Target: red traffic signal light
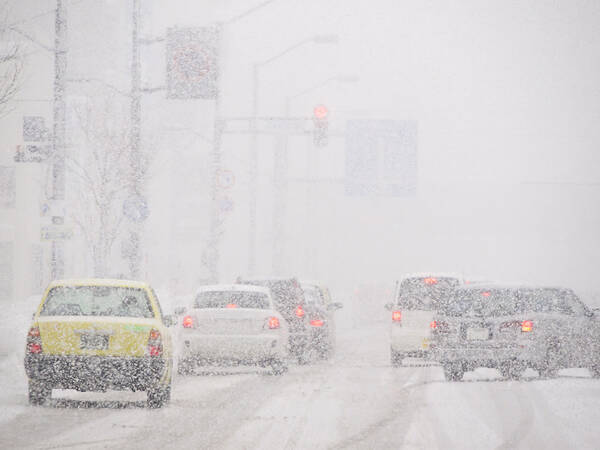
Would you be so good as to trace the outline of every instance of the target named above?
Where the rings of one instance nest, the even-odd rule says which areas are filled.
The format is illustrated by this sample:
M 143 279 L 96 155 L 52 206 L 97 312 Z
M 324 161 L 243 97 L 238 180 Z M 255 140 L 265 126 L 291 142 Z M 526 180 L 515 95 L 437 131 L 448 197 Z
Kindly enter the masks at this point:
M 314 126 L 313 135 L 313 142 L 316 147 L 325 147 L 328 143 L 328 110 L 326 106 L 322 105 L 314 106 L 313 113 L 313 122 Z
M 328 110 L 326 106 L 322 105 L 319 105 L 314 108 L 313 112 L 316 119 L 322 119 L 320 120 L 326 119 L 328 114 Z

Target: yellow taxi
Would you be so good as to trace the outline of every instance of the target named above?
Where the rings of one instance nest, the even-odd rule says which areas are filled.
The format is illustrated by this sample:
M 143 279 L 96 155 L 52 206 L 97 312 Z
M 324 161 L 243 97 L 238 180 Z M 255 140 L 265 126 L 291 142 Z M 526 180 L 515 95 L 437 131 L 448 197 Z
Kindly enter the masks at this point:
M 176 323 L 175 317 L 163 315 L 157 296 L 148 284 L 136 281 L 104 279 L 57 280 L 49 285 L 34 316 L 26 339 L 25 366 L 29 384 L 29 403 L 36 405 L 44 404 L 51 396 L 52 389 L 73 389 L 81 391 L 131 390 L 136 391 L 146 391 L 148 407 L 161 407 L 170 400 L 172 369 L 172 343 L 168 327 Z

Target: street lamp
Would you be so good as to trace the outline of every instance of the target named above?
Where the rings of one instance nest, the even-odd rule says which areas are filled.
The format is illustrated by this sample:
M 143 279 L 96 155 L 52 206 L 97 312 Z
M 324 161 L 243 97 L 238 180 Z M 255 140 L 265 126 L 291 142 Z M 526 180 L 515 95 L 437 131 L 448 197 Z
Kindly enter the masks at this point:
M 288 47 L 277 54 L 261 62 L 253 63 L 252 84 L 252 129 L 250 150 L 249 185 L 249 223 L 248 230 L 249 234 L 248 238 L 249 242 L 248 257 L 248 275 L 254 274 L 256 265 L 256 232 L 257 202 L 258 170 L 258 153 L 257 122 L 259 110 L 258 97 L 259 99 L 259 70 L 269 64 L 277 60 L 298 48 L 308 44 L 334 44 L 338 43 L 339 39 L 337 35 L 327 34 L 322 35 L 316 35 L 302 40 Z

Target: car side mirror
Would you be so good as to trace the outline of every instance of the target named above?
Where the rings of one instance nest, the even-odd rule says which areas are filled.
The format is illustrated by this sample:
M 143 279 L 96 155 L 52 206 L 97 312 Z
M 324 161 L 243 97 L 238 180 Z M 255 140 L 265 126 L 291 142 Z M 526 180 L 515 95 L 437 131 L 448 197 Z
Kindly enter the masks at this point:
M 339 302 L 335 302 L 328 304 L 327 307 L 328 310 L 333 311 L 344 308 L 343 307 L 343 303 Z
M 176 325 L 178 321 L 177 317 L 174 315 L 165 315 L 163 318 L 163 322 L 165 326 L 170 327 L 172 327 Z
M 391 311 L 393 309 L 394 305 L 392 302 L 389 302 L 385 304 L 384 307 L 386 310 Z
M 187 312 L 187 308 L 184 306 L 179 306 L 174 308 L 174 314 L 177 315 L 182 315 L 186 313 Z

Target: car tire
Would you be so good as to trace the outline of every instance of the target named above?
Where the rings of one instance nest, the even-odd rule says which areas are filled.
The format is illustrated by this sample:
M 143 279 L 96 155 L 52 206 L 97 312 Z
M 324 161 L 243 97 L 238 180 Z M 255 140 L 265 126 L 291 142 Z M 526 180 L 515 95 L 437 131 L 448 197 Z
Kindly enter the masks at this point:
M 403 363 L 403 360 L 406 356 L 406 354 L 401 352 L 394 351 L 393 349 L 390 349 L 390 362 L 393 367 L 401 367 Z
M 559 359 L 561 356 L 560 351 L 560 347 L 558 342 L 553 342 L 548 346 L 544 360 L 538 368 L 540 378 L 555 378 L 558 371 L 561 367 Z
M 274 359 L 270 361 L 271 373 L 276 376 L 284 374 L 288 369 L 287 365 L 282 360 L 276 359 Z
M 167 404 L 170 400 L 171 394 L 171 386 L 170 382 L 166 385 L 159 385 L 152 388 L 147 391 L 147 407 L 153 409 L 157 408 L 161 408 Z
M 446 381 L 461 381 L 463 377 L 465 370 L 465 365 L 461 362 L 450 362 L 446 363 L 443 363 L 443 368 Z
M 47 400 L 51 399 L 52 388 L 45 383 L 41 381 L 29 379 L 28 384 L 28 399 L 30 405 L 41 405 L 45 404 Z

